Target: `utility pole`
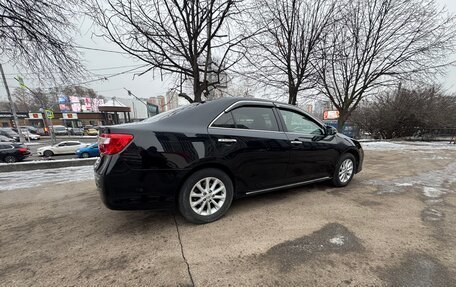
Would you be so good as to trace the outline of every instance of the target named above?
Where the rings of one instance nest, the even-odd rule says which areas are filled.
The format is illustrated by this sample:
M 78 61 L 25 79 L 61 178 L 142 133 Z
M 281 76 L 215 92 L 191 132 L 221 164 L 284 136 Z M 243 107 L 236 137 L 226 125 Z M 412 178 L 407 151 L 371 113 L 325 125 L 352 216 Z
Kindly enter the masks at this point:
M 0 70 L 6 91 L 9 102 L 11 107 L 11 111 L 13 115 L 14 122 L 19 135 L 19 139 L 20 143 L 24 143 L 25 142 L 24 137 L 20 129 L 20 127 L 17 115 L 16 108 L 12 99 L 8 85 L 6 79 L 3 68 L 2 64 L 0 62 Z

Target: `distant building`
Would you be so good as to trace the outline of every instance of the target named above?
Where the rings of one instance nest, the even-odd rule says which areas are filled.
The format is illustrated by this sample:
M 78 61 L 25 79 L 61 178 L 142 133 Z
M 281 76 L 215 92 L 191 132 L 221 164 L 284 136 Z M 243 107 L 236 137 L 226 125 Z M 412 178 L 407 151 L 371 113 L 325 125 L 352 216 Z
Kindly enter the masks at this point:
M 179 99 L 178 92 L 174 91 L 175 90 L 171 90 L 166 93 L 167 109 L 167 110 L 171 110 L 177 108 L 179 105 Z
M 116 98 L 119 102 L 128 107 L 130 107 L 131 111 L 131 120 L 134 121 L 140 121 L 145 119 L 148 118 L 147 106 L 146 104 L 147 100 L 145 99 L 127 98 Z
M 178 93 L 175 91 L 171 91 L 171 90 L 167 92 L 165 96 L 162 95 L 154 97 L 150 97 L 147 101 L 148 104 L 157 106 L 160 113 L 174 109 L 178 107 L 179 105 L 179 100 Z

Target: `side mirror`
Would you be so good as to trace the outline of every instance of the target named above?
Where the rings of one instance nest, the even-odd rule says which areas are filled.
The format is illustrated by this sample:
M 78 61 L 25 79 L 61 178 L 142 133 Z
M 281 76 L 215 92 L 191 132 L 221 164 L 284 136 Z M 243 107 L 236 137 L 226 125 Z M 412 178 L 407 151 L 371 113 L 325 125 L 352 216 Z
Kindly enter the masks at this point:
M 333 135 L 337 134 L 338 130 L 337 132 L 337 129 L 331 126 L 328 125 L 324 128 L 326 128 L 326 135 Z

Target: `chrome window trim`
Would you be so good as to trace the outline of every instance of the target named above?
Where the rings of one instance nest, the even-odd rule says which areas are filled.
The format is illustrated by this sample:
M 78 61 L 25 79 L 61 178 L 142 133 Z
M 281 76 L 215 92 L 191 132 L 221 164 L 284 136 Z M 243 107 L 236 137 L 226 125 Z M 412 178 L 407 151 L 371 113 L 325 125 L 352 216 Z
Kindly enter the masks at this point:
M 225 129 L 232 130 L 247 131 L 264 132 L 275 133 L 286 134 L 282 131 L 276 131 L 264 130 L 248 129 L 232 128 L 216 127 L 211 127 L 211 126 L 208 128 L 213 129 Z
M 306 181 L 290 184 L 269 188 L 257 190 L 256 191 L 246 192 L 246 195 L 251 195 L 255 194 L 268 192 L 276 190 L 289 188 L 307 184 L 319 182 L 331 179 L 331 177 L 327 176 L 328 177 L 324 177 Z

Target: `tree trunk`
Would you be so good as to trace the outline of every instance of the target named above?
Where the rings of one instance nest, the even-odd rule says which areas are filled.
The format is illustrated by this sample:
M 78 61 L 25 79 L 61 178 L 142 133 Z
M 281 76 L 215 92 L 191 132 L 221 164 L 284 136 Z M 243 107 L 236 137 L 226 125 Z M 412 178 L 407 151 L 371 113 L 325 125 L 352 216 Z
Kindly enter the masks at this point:
M 347 121 L 348 117 L 348 115 L 344 112 L 346 111 L 339 111 L 340 114 L 338 119 L 337 126 L 338 132 L 342 132 L 346 121 Z
M 297 89 L 293 87 L 289 87 L 289 93 L 288 104 L 295 105 L 296 105 L 297 101 L 297 97 L 298 91 Z

